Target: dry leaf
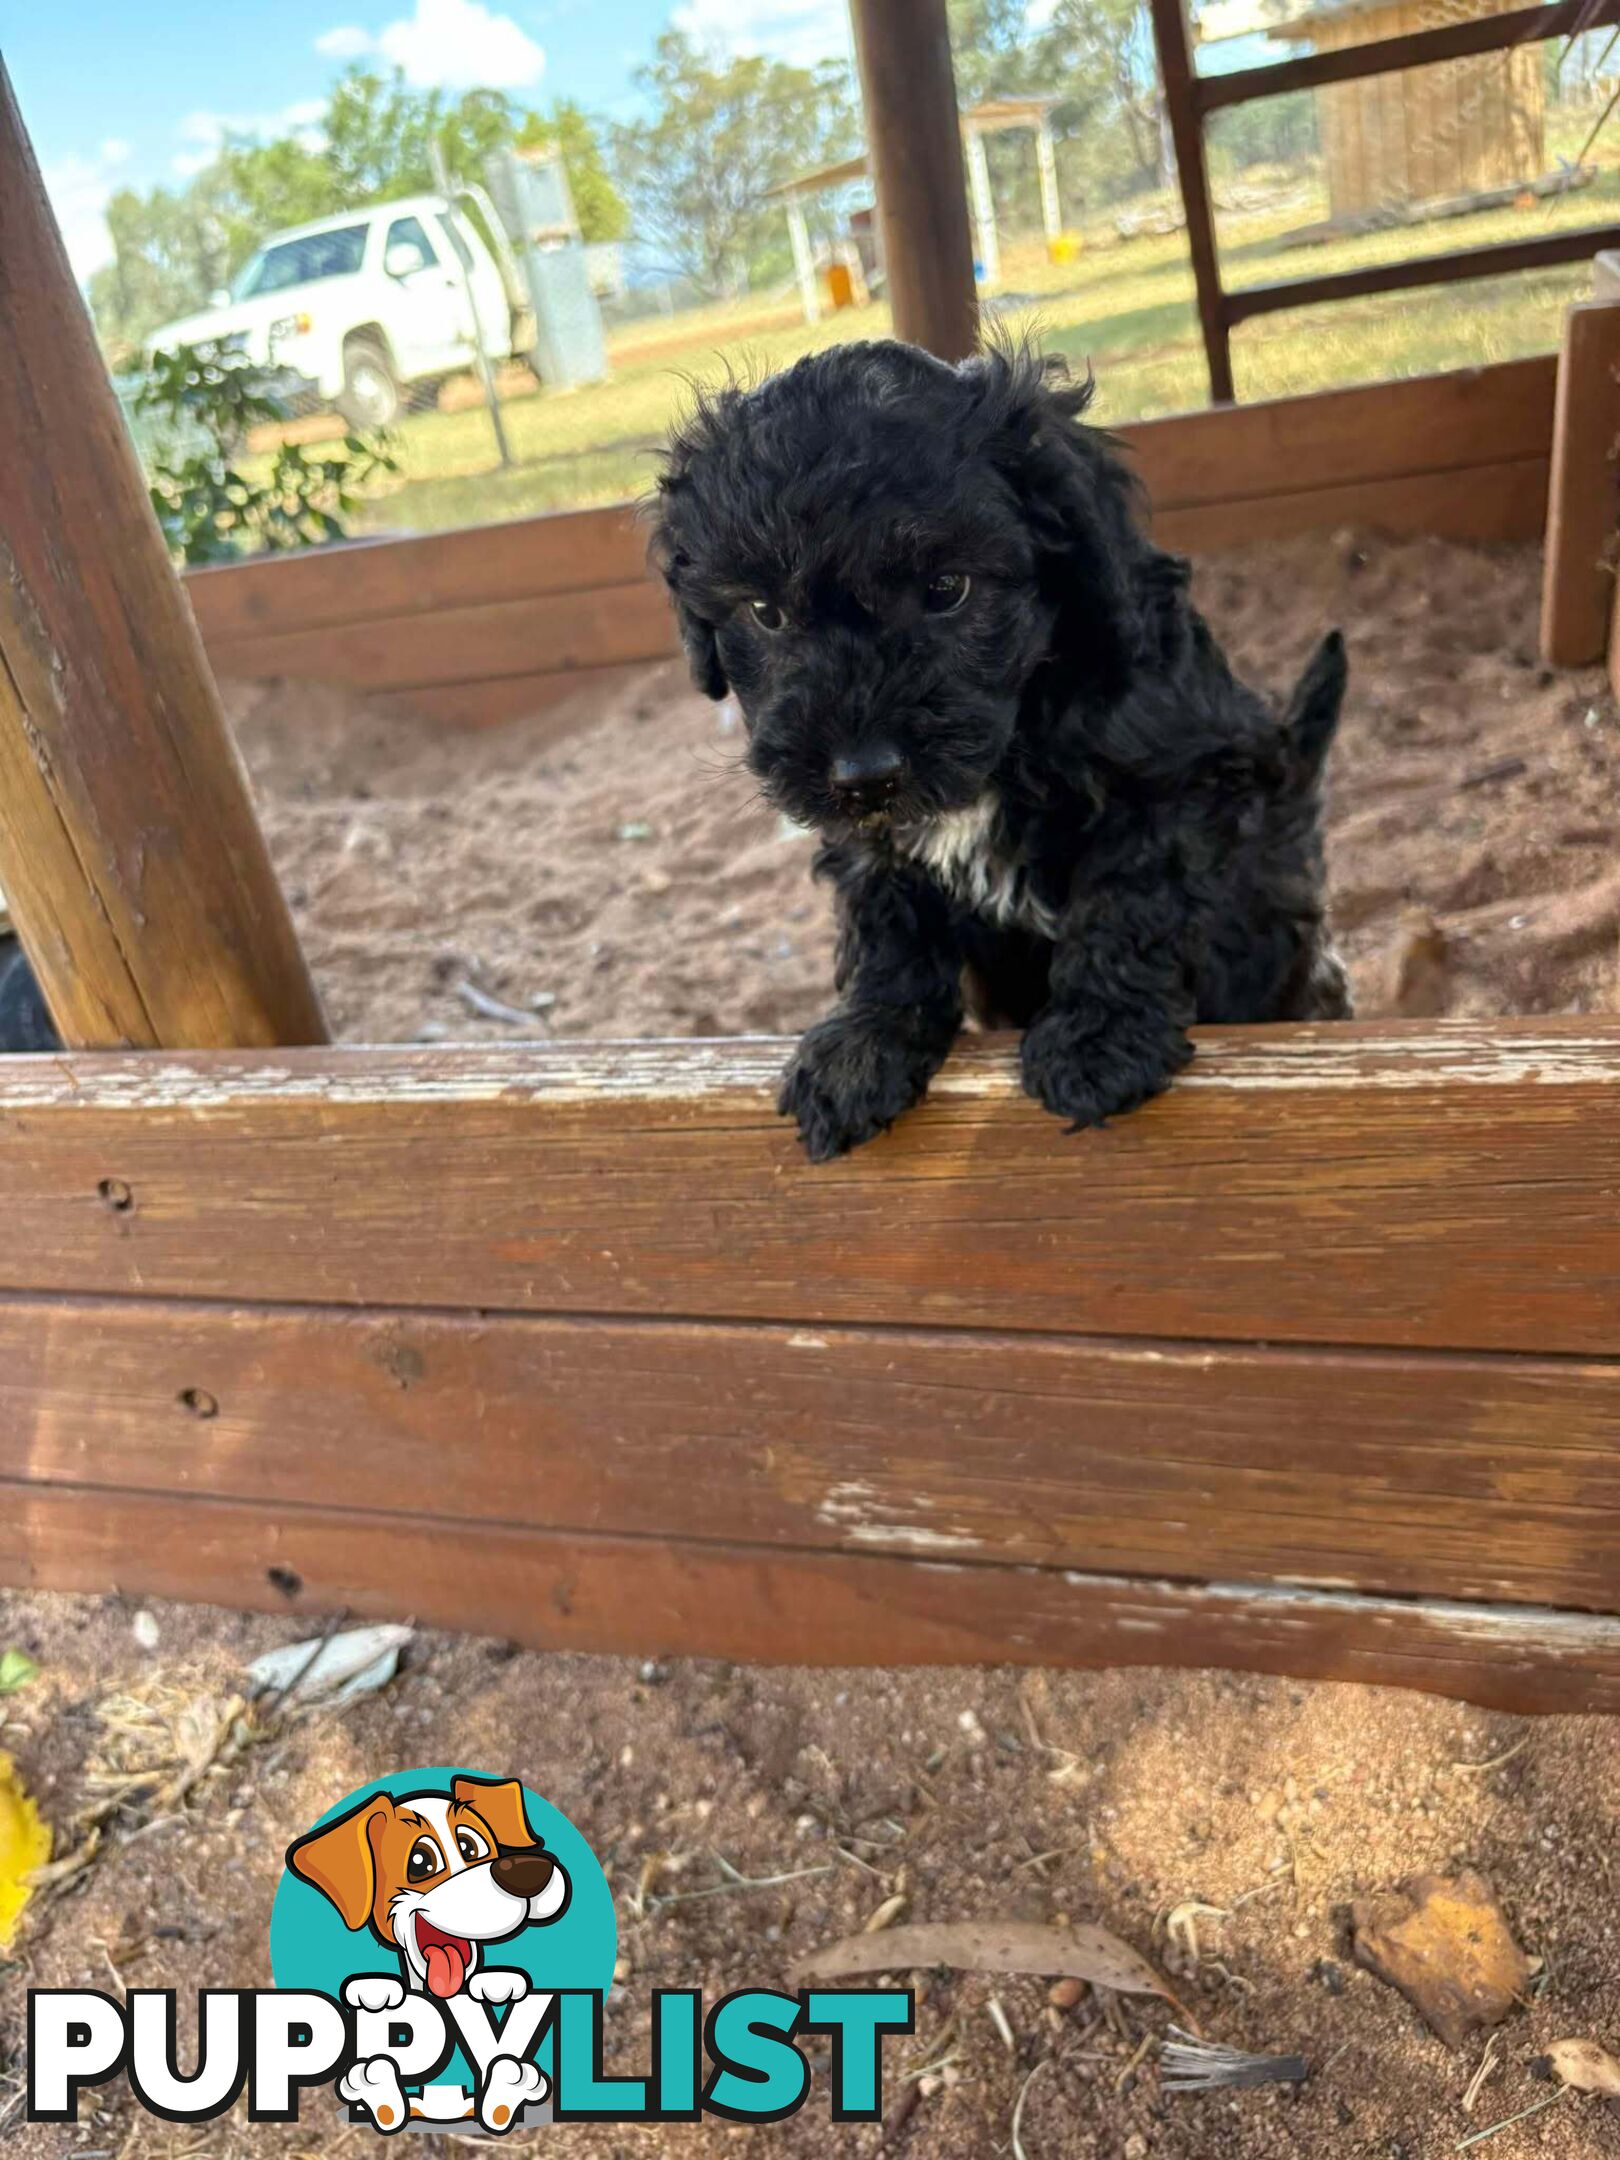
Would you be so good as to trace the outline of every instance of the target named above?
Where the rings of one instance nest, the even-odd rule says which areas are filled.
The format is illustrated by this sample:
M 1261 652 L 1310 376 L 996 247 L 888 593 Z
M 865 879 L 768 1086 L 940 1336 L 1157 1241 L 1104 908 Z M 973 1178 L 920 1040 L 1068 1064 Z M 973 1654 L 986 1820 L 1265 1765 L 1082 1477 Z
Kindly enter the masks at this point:
M 1546 2058 L 1554 2074 L 1562 2084 L 1580 2091 L 1620 2097 L 1620 2062 L 1593 2039 L 1571 2038 L 1553 2043 L 1546 2051 Z
M 1156 1994 L 1183 2009 L 1160 1974 L 1126 1943 L 1100 1924 L 1059 1927 L 1012 1921 L 988 1920 L 892 1927 L 877 1935 L 863 1933 L 834 1942 L 798 1961 L 790 1975 L 793 1986 L 890 1970 L 947 1967 L 963 1970 L 1075 1978 L 1122 1994 Z
M 1460 2047 L 1473 2032 L 1500 2023 L 1525 1993 L 1531 1978 L 1529 1963 L 1512 1936 L 1490 1883 L 1467 1869 L 1451 1879 L 1427 1873 L 1410 1879 L 1396 1891 L 1356 1902 L 1351 1908 L 1356 1961 L 1406 1995 L 1439 2037 L 1451 2047 Z
M 10 1947 L 18 1921 L 33 1892 L 33 1874 L 50 1859 L 51 1835 L 18 1778 L 10 1757 L 0 1752 L 0 1951 Z

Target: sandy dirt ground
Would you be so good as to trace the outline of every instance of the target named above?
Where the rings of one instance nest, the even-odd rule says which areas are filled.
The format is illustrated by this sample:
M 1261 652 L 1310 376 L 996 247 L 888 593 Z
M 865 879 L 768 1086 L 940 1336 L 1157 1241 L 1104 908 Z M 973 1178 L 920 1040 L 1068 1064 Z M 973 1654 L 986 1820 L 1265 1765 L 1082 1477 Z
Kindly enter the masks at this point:
M 803 1672 L 516 1653 L 501 1643 L 425 1635 L 383 1694 L 290 1724 L 246 1718 L 233 1761 L 203 1773 L 181 1807 L 132 1785 L 93 1862 L 36 1912 L 0 1982 L 0 2113 L 16 2071 L 24 1984 L 140 1987 L 266 1984 L 268 1916 L 284 1846 L 348 1790 L 391 1770 L 444 1761 L 520 1776 L 570 1814 L 603 1861 L 616 1895 L 622 1961 L 608 2016 L 609 2068 L 645 2072 L 648 1993 L 654 1986 L 784 1986 L 791 1961 L 904 1900 L 898 1921 L 1097 1919 L 1156 1960 L 1213 2040 L 1308 2059 L 1306 2083 L 1190 2098 L 1161 2090 L 1155 2050 L 1174 2013 L 1150 1997 L 1053 2003 L 1043 1980 L 919 1973 L 916 2036 L 889 2043 L 886 2129 L 829 2125 L 821 2078 L 802 2117 L 774 2128 L 552 2128 L 533 2133 L 540 2150 L 566 2156 L 901 2153 L 928 2160 L 983 2160 L 1009 2152 L 1015 2106 L 1026 2160 L 1257 2160 L 1324 2154 L 1429 2160 L 1551 2094 L 1531 2068 L 1543 2048 L 1572 2034 L 1620 2041 L 1620 1916 L 1613 1877 L 1620 1766 L 1614 1724 L 1598 1719 L 1513 1720 L 1416 1695 L 1218 1675 Z M 70 1852 L 80 1811 L 137 1769 L 168 1776 L 214 1731 L 251 1655 L 298 1632 L 294 1624 L 215 1611 L 14 1596 L 5 1602 L 4 1639 L 33 1649 L 41 1676 L 5 1702 L 4 1739 Z M 1535 1970 L 1525 2001 L 1494 2034 L 1451 2052 L 1425 2030 L 1406 2001 L 1351 1960 L 1346 1906 L 1420 1868 L 1484 1870 Z M 73 2129 L 8 2125 L 18 2157 L 362 2152 L 372 2141 L 313 2102 L 297 2131 L 231 2124 L 189 2131 L 150 2122 L 113 2085 L 98 2116 Z M 1476 2149 L 1495 2160 L 1584 2160 L 1620 2146 L 1620 2119 L 1593 2098 L 1567 2097 Z
M 1620 2149 L 1620 2119 L 1596 2099 L 1565 2097 L 1472 2147 L 1462 2142 L 1551 2096 L 1532 2065 L 1566 2034 L 1620 2043 L 1620 1916 L 1613 1877 L 1620 1776 L 1615 1727 L 1600 1720 L 1517 1721 L 1411 1695 L 1203 1674 L 810 1673 L 523 1654 L 504 1644 L 422 1635 L 385 1693 L 300 1722 L 243 1712 L 222 1762 L 208 1751 L 247 1660 L 297 1627 L 220 1612 L 14 1595 L 0 1599 L 0 1643 L 30 1650 L 40 1677 L 0 1703 L 1 1737 L 65 1853 L 80 1849 L 86 1812 L 116 1797 L 94 1860 L 37 1903 L 0 1975 L 0 2136 L 25 2160 L 366 2151 L 371 2139 L 312 2107 L 302 2128 L 169 2129 L 137 2115 L 120 2087 L 77 2129 L 23 2126 L 16 2092 L 24 1984 L 183 1988 L 266 1981 L 266 1921 L 286 1841 L 368 1776 L 447 1761 L 522 1776 L 570 1814 L 601 1855 L 616 1893 L 623 1964 L 610 2008 L 610 2066 L 644 2068 L 646 1991 L 657 1985 L 781 1984 L 794 1957 L 887 1911 L 908 1922 L 997 1917 L 1101 1921 L 1160 1964 L 1213 2039 L 1308 2058 L 1307 2083 L 1192 2099 L 1162 2090 L 1155 2051 L 1173 2013 L 1154 1999 L 1053 2001 L 1038 1980 L 920 1973 L 917 2035 L 890 2047 L 887 2129 L 829 2126 L 823 2082 L 800 2119 L 773 2129 L 552 2129 L 537 2134 L 558 2156 L 901 2153 L 950 2160 L 1270 2160 L 1279 2155 L 1573 2160 Z M 673 667 L 651 670 L 567 719 L 456 740 L 382 708 L 290 689 L 240 692 L 234 706 L 277 858 L 337 1027 L 350 1040 L 792 1031 L 826 1002 L 830 931 L 805 842 L 752 799 L 735 718 L 693 696 Z M 1364 1013 L 1612 1010 L 1620 897 L 1620 725 L 1596 677 L 1546 676 L 1533 660 L 1534 556 L 1337 537 L 1207 564 L 1200 593 L 1241 668 L 1279 692 L 1328 621 L 1348 631 L 1356 680 L 1332 779 L 1333 906 Z M 1497 2039 L 1450 2051 L 1348 1951 L 1348 1903 L 1420 1869 L 1483 1869 L 1535 1970 Z M 161 1797 L 186 1762 L 200 1770 L 180 1801 Z
M 797 1031 L 828 1002 L 831 934 L 826 896 L 808 877 L 811 841 L 761 806 L 740 763 L 743 740 L 735 710 L 697 697 L 674 662 L 538 722 L 456 737 L 383 707 L 295 685 L 238 691 L 234 709 L 277 860 L 338 1033 L 352 1040 L 503 1039 L 528 1031 L 601 1037 Z M 1265 690 L 1284 692 L 1322 630 L 1337 622 L 1349 637 L 1353 683 L 1332 769 L 1329 846 L 1332 908 L 1364 1015 L 1611 1010 L 1620 999 L 1620 726 L 1599 675 L 1544 672 L 1534 660 L 1539 561 L 1532 549 L 1475 550 L 1425 540 L 1391 546 L 1342 535 L 1256 549 L 1202 566 L 1198 594 L 1240 671 Z M 478 993 L 495 997 L 533 1020 L 492 1018 L 476 1009 Z

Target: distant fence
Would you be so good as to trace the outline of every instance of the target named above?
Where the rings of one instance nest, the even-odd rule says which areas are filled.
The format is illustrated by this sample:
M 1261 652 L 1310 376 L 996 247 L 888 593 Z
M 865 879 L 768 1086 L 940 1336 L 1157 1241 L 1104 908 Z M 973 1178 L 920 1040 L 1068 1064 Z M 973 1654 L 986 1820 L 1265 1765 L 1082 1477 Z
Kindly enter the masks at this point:
M 482 725 L 544 710 L 589 682 L 673 655 L 678 643 L 665 595 L 645 564 L 645 537 L 628 505 L 618 505 L 432 535 L 385 540 L 192 572 L 186 585 L 215 670 L 223 678 L 313 680 L 394 696 L 420 712 L 455 724 Z M 1195 553 L 1346 524 L 1468 541 L 1535 539 L 1545 523 L 1556 365 L 1551 355 L 1481 369 L 1133 424 L 1120 430 L 1155 506 L 1154 532 L 1167 545 Z

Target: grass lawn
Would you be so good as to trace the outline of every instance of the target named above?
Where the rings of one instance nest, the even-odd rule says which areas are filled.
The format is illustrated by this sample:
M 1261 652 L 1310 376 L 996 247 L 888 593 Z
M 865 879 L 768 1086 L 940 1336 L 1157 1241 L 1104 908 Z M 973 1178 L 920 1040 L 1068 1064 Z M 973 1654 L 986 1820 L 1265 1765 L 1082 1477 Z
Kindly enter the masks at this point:
M 834 342 L 889 334 L 889 311 L 878 304 L 806 326 L 791 306 L 757 296 L 748 303 L 637 323 L 611 339 L 612 379 L 574 392 L 513 397 L 505 409 L 515 465 L 499 470 L 487 415 L 480 406 L 412 416 L 401 426 L 401 479 L 377 495 L 363 522 L 375 529 L 440 529 L 633 496 L 647 487 L 658 442 L 695 381 L 715 381 L 727 371 L 763 372 Z M 1563 303 L 1585 288 L 1589 272 L 1577 266 L 1273 315 L 1239 329 L 1233 341 L 1238 395 L 1249 400 L 1501 360 L 1555 347 Z M 1108 230 L 1091 236 L 1077 263 L 1055 269 L 1038 243 L 1007 244 L 997 313 L 1099 376 L 1098 416 L 1110 423 L 1199 407 L 1209 394 L 1183 236 L 1120 241 Z M 1620 218 L 1620 168 L 1566 198 L 1308 246 L 1287 244 L 1286 235 L 1325 213 L 1325 202 L 1220 221 L 1224 274 L 1231 286 L 1300 277 Z

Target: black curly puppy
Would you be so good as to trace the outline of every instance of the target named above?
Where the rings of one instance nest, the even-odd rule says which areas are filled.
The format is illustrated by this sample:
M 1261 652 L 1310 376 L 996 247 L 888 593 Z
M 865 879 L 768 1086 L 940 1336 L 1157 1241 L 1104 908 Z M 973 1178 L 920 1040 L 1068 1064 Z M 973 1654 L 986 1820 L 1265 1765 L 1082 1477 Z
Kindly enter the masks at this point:
M 1346 980 L 1324 932 L 1318 786 L 1347 673 L 1338 634 L 1323 641 L 1281 718 L 1235 678 L 1187 595 L 1187 564 L 1153 546 L 1137 525 L 1134 486 L 1109 437 L 1079 423 L 1091 391 L 1028 352 L 1000 350 L 951 368 L 908 345 L 847 345 L 808 358 L 757 388 L 707 396 L 671 440 L 654 513 L 654 554 L 669 584 L 695 681 L 712 698 L 734 688 L 748 729 L 747 761 L 773 803 L 825 837 L 816 868 L 836 884 L 841 920 L 837 1010 L 803 1038 L 780 1098 L 816 1161 L 873 1137 L 922 1096 L 970 1009 L 984 1024 L 1020 1026 L 1025 1087 L 1077 1127 L 1129 1110 L 1163 1089 L 1189 1058 L 1191 1024 L 1343 1016 Z

